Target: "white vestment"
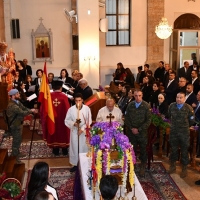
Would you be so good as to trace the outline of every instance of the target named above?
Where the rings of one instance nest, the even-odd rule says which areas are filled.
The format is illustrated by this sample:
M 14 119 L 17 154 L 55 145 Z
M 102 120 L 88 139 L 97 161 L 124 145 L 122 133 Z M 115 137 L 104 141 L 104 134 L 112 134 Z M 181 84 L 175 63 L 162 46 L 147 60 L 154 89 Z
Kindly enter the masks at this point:
M 85 105 L 83 105 L 78 115 L 78 109 L 76 108 L 76 104 L 68 109 L 65 120 L 65 124 L 70 130 L 70 137 L 69 156 L 69 161 L 72 165 L 77 166 L 78 160 L 78 132 L 77 127 L 74 126 L 74 122 L 75 123 L 77 118 L 81 119 L 80 128 L 83 132 L 84 131 L 79 137 L 79 153 L 86 153 L 88 152 L 88 148 L 86 144 L 85 129 L 87 124 L 91 125 L 90 124 L 92 123 L 91 112 L 89 107 Z M 79 118 L 78 116 L 79 114 Z
M 102 108 L 98 111 L 98 112 L 96 120 L 98 122 L 108 122 L 111 120 L 110 119 L 106 117 L 109 116 L 110 112 L 112 114 L 113 117 L 114 115 L 114 118 L 112 118 L 111 121 L 116 121 L 120 123 L 122 126 L 124 123 L 124 121 L 122 119 L 122 113 L 120 109 L 116 107 L 113 107 L 115 108 L 111 111 L 109 111 L 107 107 L 106 106 Z

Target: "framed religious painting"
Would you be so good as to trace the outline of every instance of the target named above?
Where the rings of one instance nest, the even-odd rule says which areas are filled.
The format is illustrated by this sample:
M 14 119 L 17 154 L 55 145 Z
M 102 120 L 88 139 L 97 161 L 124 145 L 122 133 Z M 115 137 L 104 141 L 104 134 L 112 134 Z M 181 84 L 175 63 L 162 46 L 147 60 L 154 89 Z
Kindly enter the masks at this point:
M 31 37 L 32 35 L 32 43 L 33 59 L 33 63 L 38 62 L 42 62 L 46 61 L 47 62 L 51 62 L 52 64 L 53 58 L 53 42 L 52 33 L 51 29 L 47 30 L 43 24 L 42 22 L 42 18 L 40 18 L 41 22 L 36 31 L 32 30 Z

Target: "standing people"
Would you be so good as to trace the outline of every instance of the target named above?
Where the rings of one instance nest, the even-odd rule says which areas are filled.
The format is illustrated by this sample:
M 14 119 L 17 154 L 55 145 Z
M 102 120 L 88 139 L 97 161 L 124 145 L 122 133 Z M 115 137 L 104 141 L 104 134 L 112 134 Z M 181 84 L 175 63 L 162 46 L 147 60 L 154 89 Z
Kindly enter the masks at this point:
M 47 145 L 54 150 L 51 152 L 55 155 L 59 155 L 59 148 L 62 148 L 62 151 L 63 155 L 67 155 L 68 154 L 68 150 L 70 139 L 70 132 L 69 128 L 65 125 L 64 121 L 69 108 L 70 108 L 69 102 L 68 101 L 68 97 L 64 94 L 62 92 L 62 88 L 63 82 L 61 81 L 54 81 L 53 86 L 53 90 L 55 91 L 51 93 L 51 96 L 54 110 L 55 110 L 57 116 L 55 118 L 55 133 L 51 135 L 47 132 L 44 132 L 43 134 L 44 138 L 47 142 Z
M 68 112 L 67 112 L 65 120 L 65 124 L 70 130 L 70 138 L 69 157 L 69 162 L 74 166 L 70 169 L 70 173 L 76 171 L 78 162 L 78 147 L 79 149 L 79 153 L 86 153 L 88 150 L 86 143 L 85 131 L 86 125 L 90 126 L 91 122 L 92 124 L 91 112 L 89 107 L 83 104 L 83 98 L 82 94 L 78 93 L 77 92 L 74 96 L 75 101 L 75 105 L 69 108 Z M 81 121 L 78 128 L 77 118 L 78 119 L 82 120 Z M 79 140 L 79 145 L 78 143 Z
M 32 75 L 32 69 L 30 65 L 28 65 L 28 60 L 27 59 L 23 59 L 23 62 L 25 66 L 26 71 L 26 75 Z
M 130 141 L 133 145 L 136 151 L 138 145 L 139 145 L 140 151 L 140 156 L 141 164 L 140 171 L 140 175 L 143 176 L 145 175 L 145 170 L 147 159 L 146 147 L 148 138 L 147 135 L 147 131 L 149 126 L 151 122 L 151 111 L 150 107 L 148 103 L 142 100 L 143 95 L 141 91 L 139 90 L 135 90 L 134 92 L 134 96 L 135 100 L 130 103 L 127 108 L 125 118 L 125 124 L 127 127 L 127 137 L 128 135 Z
M 164 67 L 164 63 L 165 62 L 161 61 L 160 60 L 158 68 L 156 69 L 154 73 L 154 76 L 157 82 L 158 80 L 160 82 L 164 73 L 165 69 Z
M 19 156 L 24 156 L 20 155 L 19 149 L 21 144 L 22 138 L 23 120 L 24 116 L 25 116 L 32 113 L 36 113 L 37 111 L 34 109 L 29 109 L 23 106 L 24 105 L 20 102 L 19 101 L 20 95 L 18 90 L 16 89 L 11 89 L 8 94 L 10 96 L 10 100 L 7 107 L 7 115 L 9 123 L 11 135 L 13 136 L 12 151 L 11 156 L 16 156 L 18 162 L 20 163 L 19 158 Z
M 189 145 L 190 133 L 190 129 L 189 131 L 190 126 L 194 124 L 194 112 L 192 108 L 192 107 L 185 103 L 185 94 L 183 93 L 178 93 L 176 98 L 176 102 L 172 103 L 169 107 L 169 118 L 171 122 L 171 127 L 169 141 L 171 147 L 170 162 L 170 167 L 168 173 L 174 173 L 176 170 L 176 162 L 178 158 L 178 149 L 180 146 L 181 154 L 182 171 L 179 177 L 183 178 L 187 176 L 187 166 L 189 162 L 188 149 Z

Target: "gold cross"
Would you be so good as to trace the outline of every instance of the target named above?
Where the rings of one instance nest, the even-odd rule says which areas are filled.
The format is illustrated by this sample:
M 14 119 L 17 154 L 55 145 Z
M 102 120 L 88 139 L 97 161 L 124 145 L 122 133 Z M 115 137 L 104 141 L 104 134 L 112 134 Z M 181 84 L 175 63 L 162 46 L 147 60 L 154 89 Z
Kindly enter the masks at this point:
M 60 103 L 56 97 L 55 101 L 53 101 L 53 104 L 57 107 Z

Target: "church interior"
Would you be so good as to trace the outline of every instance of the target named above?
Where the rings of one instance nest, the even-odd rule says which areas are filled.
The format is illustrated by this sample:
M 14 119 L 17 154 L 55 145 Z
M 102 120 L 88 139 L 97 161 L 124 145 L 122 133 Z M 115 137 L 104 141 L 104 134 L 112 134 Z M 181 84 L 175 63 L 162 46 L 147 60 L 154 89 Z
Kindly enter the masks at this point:
M 18 61 L 27 60 L 29 66 L 31 66 L 33 79 L 37 78 L 37 69 L 44 69 L 44 63 L 46 63 L 47 74 L 52 73 L 56 81 L 62 70 L 66 69 L 70 77 L 75 70 L 81 73 L 87 83 L 93 91 L 94 97 L 85 101 L 95 115 L 91 118 L 94 122 L 99 109 L 106 105 L 105 95 L 98 93 L 103 87 L 105 92 L 107 87 L 113 80 L 113 73 L 115 73 L 118 63 L 122 63 L 125 68 L 129 68 L 134 77 L 135 84 L 132 88 L 140 88 L 140 82 L 137 83 L 138 66 L 142 66 L 142 70 L 144 70 L 144 65 L 148 63 L 149 69 L 153 74 L 159 66 L 160 61 L 169 65 L 172 71 L 178 72 L 183 66 L 186 61 L 192 66 L 194 61 L 200 62 L 200 18 L 200 0 L 126 0 L 67 0 L 0 0 L 0 58 L 3 59 L 3 53 L 13 56 L 13 60 Z M 192 141 L 190 145 L 191 159 L 188 168 L 188 175 L 184 178 L 180 178 L 181 168 L 181 164 L 177 160 L 177 168 L 176 172 L 170 175 L 173 181 L 183 194 L 183 198 L 175 198 L 160 197 L 157 199 L 179 199 L 198 200 L 200 195 L 200 186 L 194 183 L 200 179 L 200 158 L 196 158 L 197 138 L 197 131 L 192 130 Z M 4 160 L 8 159 L 7 150 L 0 153 L 0 173 L 6 166 L 8 175 L 20 179 L 23 189 L 27 187 L 27 179 L 29 172 L 37 162 L 42 161 L 47 162 L 50 168 L 68 168 L 72 167 L 67 156 L 55 156 L 42 158 L 32 158 L 22 159 L 23 167 L 14 169 L 15 164 L 15 160 L 11 160 L 5 164 Z M 158 146 L 152 144 L 153 158 L 153 163 L 161 162 L 166 170 L 169 168 L 170 164 L 167 147 L 168 143 L 166 137 L 159 138 L 155 142 L 166 144 Z M 0 135 L 7 127 L 3 115 L 3 111 L 6 107 L 8 103 L 7 88 L 5 88 L 3 76 L 4 68 L 0 64 L 0 78 Z M 23 126 L 22 139 L 22 143 L 29 143 L 28 149 L 30 146 L 30 141 L 45 143 L 43 139 L 42 134 L 38 134 L 38 130 L 32 131 L 29 126 L 35 126 L 30 124 L 27 126 Z M 162 19 L 167 20 L 168 26 L 166 39 L 164 33 L 155 33 L 155 28 L 159 26 Z M 118 91 L 118 83 L 113 87 L 113 92 Z M 9 90 L 12 88 L 12 83 L 7 82 Z M 1 49 L 1 44 L 6 44 L 5 48 Z M 62 197 L 61 200 L 67 200 L 69 197 Z M 1 135 L 0 150 L 3 140 Z M 39 128 L 39 121 L 36 120 L 37 125 Z M 93 102 L 98 101 L 98 106 Z

